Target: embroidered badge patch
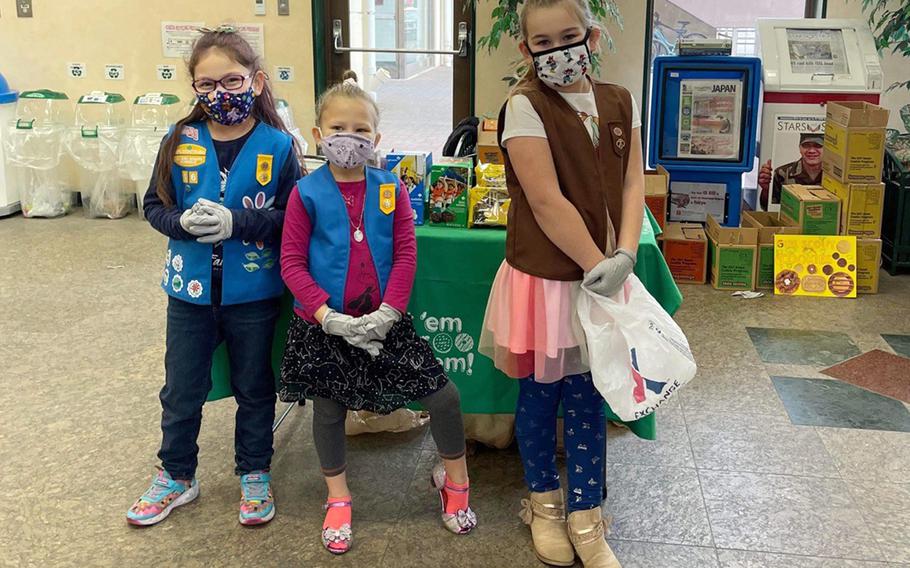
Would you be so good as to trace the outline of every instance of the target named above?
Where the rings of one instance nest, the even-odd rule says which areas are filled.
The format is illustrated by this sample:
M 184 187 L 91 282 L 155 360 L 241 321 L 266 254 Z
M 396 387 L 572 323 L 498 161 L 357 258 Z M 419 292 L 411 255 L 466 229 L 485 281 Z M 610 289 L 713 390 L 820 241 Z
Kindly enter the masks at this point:
M 272 175 L 273 155 L 260 154 L 257 156 L 256 177 L 258 183 L 263 186 L 267 185 L 272 180 Z
M 177 147 L 174 158 L 174 163 L 181 167 L 196 167 L 205 163 L 206 159 L 206 149 L 202 146 L 195 144 L 182 144 Z
M 397 188 L 395 184 L 381 184 L 379 192 L 380 205 L 380 209 L 383 214 L 389 215 L 395 210 L 396 202 L 396 190 Z

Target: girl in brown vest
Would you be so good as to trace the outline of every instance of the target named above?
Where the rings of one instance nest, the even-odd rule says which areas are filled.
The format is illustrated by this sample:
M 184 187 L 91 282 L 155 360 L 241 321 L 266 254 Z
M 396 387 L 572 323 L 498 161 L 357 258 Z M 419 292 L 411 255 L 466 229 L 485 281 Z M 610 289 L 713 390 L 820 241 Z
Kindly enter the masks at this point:
M 644 214 L 643 171 L 638 111 L 627 89 L 593 80 L 589 75 L 591 53 L 596 51 L 601 34 L 585 0 L 525 0 L 520 19 L 523 41 L 519 49 L 531 68 L 500 111 L 499 138 L 505 158 L 507 183 L 512 201 L 509 213 L 506 260 L 497 274 L 488 304 L 480 348 L 504 373 L 519 380 L 520 392 L 516 413 L 516 432 L 531 498 L 523 501 L 522 517 L 530 526 L 536 554 L 545 564 L 571 566 L 577 553 L 586 567 L 620 568 L 619 563 L 605 541 L 602 511 L 606 424 L 603 399 L 592 383 L 584 336 L 576 315 L 576 301 L 582 282 L 595 293 L 613 295 L 633 269 Z M 555 460 L 557 410 L 562 403 L 568 477 L 567 498 L 563 496 Z

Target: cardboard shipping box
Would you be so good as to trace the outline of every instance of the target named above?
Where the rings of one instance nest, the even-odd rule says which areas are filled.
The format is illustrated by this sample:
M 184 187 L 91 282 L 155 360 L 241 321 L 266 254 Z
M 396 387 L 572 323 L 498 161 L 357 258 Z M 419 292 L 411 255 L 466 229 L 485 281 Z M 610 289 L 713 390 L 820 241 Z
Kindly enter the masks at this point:
M 882 239 L 857 239 L 857 273 L 856 277 L 857 281 L 857 292 L 863 294 L 874 294 L 878 293 L 879 283 L 879 279 L 882 251 Z
M 841 217 L 840 234 L 854 235 L 862 239 L 879 239 L 881 234 L 885 187 L 884 183 L 848 184 L 837 180 L 827 174 L 823 174 L 822 184 L 825 189 L 834 194 L 841 200 Z
M 792 222 L 776 213 L 748 211 L 742 213 L 742 227 L 758 228 L 758 245 L 759 255 L 756 288 L 774 288 L 774 236 L 778 234 L 800 234 L 801 229 Z
M 427 178 L 432 168 L 432 157 L 431 153 L 409 152 L 389 153 L 386 158 L 387 169 L 396 175 L 401 183 L 407 187 L 414 216 L 415 225 L 423 225 L 427 215 L 428 192 L 427 187 Z
M 497 132 L 498 124 L 498 120 L 485 118 L 480 122 L 478 130 L 477 153 L 479 163 L 492 164 L 504 164 L 503 156 L 498 141 L 498 136 Z
M 700 224 L 667 223 L 663 233 L 660 238 L 663 246 L 663 255 L 668 265 L 675 282 L 683 284 L 705 284 L 707 279 L 707 264 L 708 244 L 706 235 L 703 228 Z
M 707 234 L 709 241 L 711 282 L 714 288 L 720 290 L 753 290 L 756 285 L 758 262 L 758 229 L 752 228 L 735 228 L 723 227 L 710 215 L 707 219 Z
M 781 235 L 775 235 L 775 280 L 774 287 L 776 295 L 786 295 L 843 298 L 855 298 L 857 291 L 857 277 L 856 236 Z
M 783 186 L 781 198 L 781 216 L 801 228 L 801 233 L 807 235 L 839 235 L 841 202 L 837 196 L 819 186 L 807 186 L 796 184 Z
M 662 231 L 665 230 L 667 219 L 667 205 L 669 186 L 669 172 L 662 166 L 658 165 L 657 170 L 645 170 L 645 203 L 655 218 Z
M 825 132 L 822 167 L 824 172 L 837 180 L 849 183 L 875 183 L 881 181 L 885 142 L 885 130 L 889 117 L 889 111 L 880 106 L 865 102 L 832 102 L 827 103 Z

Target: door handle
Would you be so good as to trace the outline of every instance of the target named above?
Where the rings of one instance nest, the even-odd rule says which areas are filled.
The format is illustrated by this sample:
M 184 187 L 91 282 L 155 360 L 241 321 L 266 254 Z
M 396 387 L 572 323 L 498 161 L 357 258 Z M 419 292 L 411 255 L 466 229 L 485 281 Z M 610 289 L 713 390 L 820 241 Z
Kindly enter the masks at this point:
M 432 50 L 389 48 L 344 47 L 342 37 L 343 25 L 341 19 L 335 19 L 333 22 L 333 40 L 335 53 L 348 53 L 353 52 L 376 53 L 385 53 L 451 55 L 460 57 L 467 58 L 469 53 L 470 39 L 470 35 L 466 22 L 459 22 L 458 29 L 458 49 L 454 50 Z

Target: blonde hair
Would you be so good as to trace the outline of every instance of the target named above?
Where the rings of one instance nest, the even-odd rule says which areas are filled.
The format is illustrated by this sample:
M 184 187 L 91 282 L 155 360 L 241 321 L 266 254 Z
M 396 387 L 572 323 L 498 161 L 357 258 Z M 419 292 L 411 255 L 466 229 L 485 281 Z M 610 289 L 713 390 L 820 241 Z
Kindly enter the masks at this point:
M 523 38 L 526 42 L 528 37 L 527 24 L 527 17 L 529 12 L 538 8 L 549 8 L 564 3 L 569 4 L 579 21 L 586 29 L 599 26 L 592 13 L 588 0 L 524 0 L 519 17 L 520 28 Z
M 357 74 L 351 70 L 346 70 L 342 77 L 342 82 L 333 85 L 323 92 L 319 98 L 316 105 L 316 120 L 317 126 L 321 124 L 323 114 L 325 109 L 329 104 L 333 100 L 341 97 L 360 100 L 366 104 L 371 108 L 374 119 L 373 124 L 374 129 L 378 128 L 379 118 L 379 110 L 378 106 L 371 96 L 357 84 Z

